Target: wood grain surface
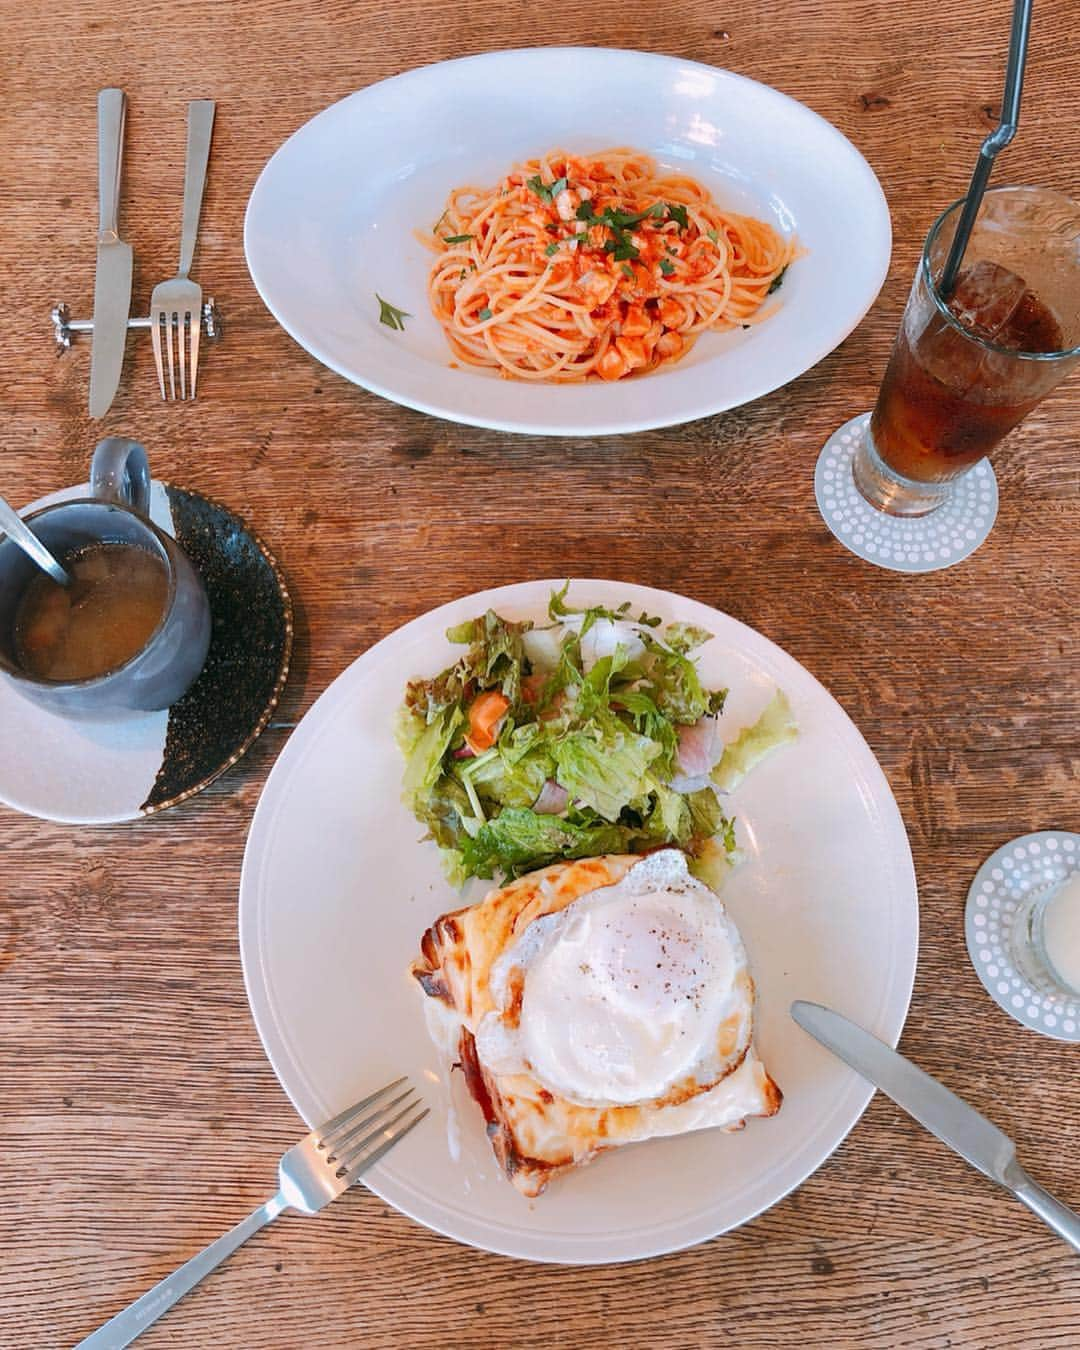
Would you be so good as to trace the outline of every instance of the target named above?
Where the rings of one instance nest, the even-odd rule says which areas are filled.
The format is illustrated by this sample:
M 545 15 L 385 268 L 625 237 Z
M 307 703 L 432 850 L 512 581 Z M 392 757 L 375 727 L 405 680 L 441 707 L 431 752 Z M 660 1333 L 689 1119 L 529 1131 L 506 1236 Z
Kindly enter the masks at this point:
M 864 733 L 888 773 L 911 837 L 921 888 L 922 948 L 904 1050 L 1010 1131 L 1038 1179 L 1080 1208 L 1080 1084 L 1076 1049 L 1028 1033 L 989 1002 L 965 956 L 961 910 L 969 881 L 986 854 L 1019 832 L 1046 827 L 1079 828 L 1077 630 L 1080 380 L 1063 387 L 1030 417 L 997 461 L 1002 507 L 989 541 L 964 565 L 918 579 L 873 569 L 840 549 L 817 516 L 810 478 L 826 434 L 874 398 L 926 225 L 964 187 L 980 141 L 996 117 L 1009 15 L 1007 0 L 878 4 L 860 0 L 685 0 L 606 7 L 500 0 L 234 0 L 0 1 L 3 65 L 0 267 L 0 489 L 18 504 L 82 477 L 99 435 L 125 433 L 145 441 L 158 474 L 226 501 L 254 523 L 280 558 L 298 605 L 296 664 L 275 723 L 236 769 L 198 798 L 157 818 L 112 828 L 69 828 L 0 812 L 0 1347 L 69 1346 L 260 1203 L 300 1125 L 264 1057 L 247 1009 L 236 943 L 236 896 L 245 836 L 262 784 L 293 723 L 356 654 L 415 614 L 480 586 L 546 575 L 608 575 L 680 591 L 730 612 L 780 643 L 828 686 Z M 252 288 L 242 256 L 242 214 L 256 174 L 276 147 L 310 116 L 348 92 L 418 64 L 494 48 L 560 42 L 644 48 L 727 66 L 800 98 L 851 137 L 879 174 L 892 210 L 896 246 L 888 282 L 866 320 L 839 349 L 796 382 L 748 407 L 671 431 L 579 442 L 509 437 L 438 422 L 380 400 L 325 371 L 274 324 Z M 1080 1344 L 1080 1264 L 1043 1226 L 878 1096 L 837 1154 L 787 1200 L 735 1233 L 680 1255 L 610 1269 L 547 1269 L 481 1254 L 429 1233 L 359 1189 L 315 1220 L 288 1216 L 253 1241 L 144 1338 L 146 1346 L 331 1347 L 914 1347 L 1074 1347 Z M 132 342 L 119 396 L 103 425 L 87 420 L 88 344 L 56 358 L 46 322 L 53 301 L 90 311 L 96 214 L 95 92 L 118 83 L 130 96 L 122 216 L 135 249 L 135 300 L 175 267 L 187 98 L 215 97 L 218 116 L 196 273 L 228 314 L 227 338 L 206 357 L 195 407 L 158 402 L 148 341 Z M 1036 11 L 1020 136 L 1003 158 L 997 179 L 1080 189 L 1080 4 L 1042 0 Z

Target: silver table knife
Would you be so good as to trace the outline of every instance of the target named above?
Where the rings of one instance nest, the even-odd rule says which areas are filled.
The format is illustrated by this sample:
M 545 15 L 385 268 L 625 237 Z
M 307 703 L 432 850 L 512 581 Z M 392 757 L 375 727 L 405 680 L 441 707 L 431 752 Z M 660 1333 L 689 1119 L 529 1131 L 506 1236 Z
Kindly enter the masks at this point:
M 918 1122 L 991 1180 L 1008 1189 L 1062 1238 L 1080 1252 L 1080 1216 L 1038 1185 L 1017 1162 L 1015 1144 L 986 1118 L 935 1079 L 848 1019 L 822 1006 L 804 1001 L 793 1002 L 790 1015 L 804 1030 L 887 1095 Z
M 124 355 L 131 298 L 133 258 L 131 246 L 120 240 L 118 230 L 121 158 L 126 108 L 125 94 L 119 88 L 107 88 L 98 93 L 98 113 L 99 206 L 100 210 L 94 304 L 89 403 L 90 417 L 100 418 L 108 411 L 118 387 Z

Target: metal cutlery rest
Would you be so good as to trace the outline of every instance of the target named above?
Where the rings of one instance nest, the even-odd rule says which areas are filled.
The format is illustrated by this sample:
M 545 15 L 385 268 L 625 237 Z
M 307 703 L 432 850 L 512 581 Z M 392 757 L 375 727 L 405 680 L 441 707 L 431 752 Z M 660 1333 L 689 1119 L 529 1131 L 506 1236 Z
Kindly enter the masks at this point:
M 50 315 L 55 343 L 60 350 L 70 349 L 73 335 L 93 335 L 93 319 L 70 319 L 68 306 L 61 301 L 51 311 Z M 213 298 L 209 297 L 202 303 L 201 320 L 201 331 L 208 340 L 215 341 L 221 337 L 222 327 L 222 315 Z M 152 320 L 148 317 L 128 317 L 128 330 L 150 330 Z

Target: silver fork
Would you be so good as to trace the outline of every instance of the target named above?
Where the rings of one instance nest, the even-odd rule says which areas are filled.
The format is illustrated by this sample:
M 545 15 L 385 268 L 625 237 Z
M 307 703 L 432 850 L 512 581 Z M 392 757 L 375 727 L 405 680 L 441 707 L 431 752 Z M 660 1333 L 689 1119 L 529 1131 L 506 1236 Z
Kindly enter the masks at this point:
M 407 1080 L 402 1077 L 340 1113 L 287 1152 L 279 1162 L 279 1190 L 274 1197 L 83 1340 L 74 1350 L 116 1350 L 129 1344 L 252 1235 L 289 1207 L 309 1215 L 318 1212 L 339 1196 L 429 1113 L 411 1087 L 390 1098 Z
M 185 365 L 185 329 L 190 355 L 190 398 L 195 399 L 197 378 L 202 299 L 201 287 L 189 279 L 197 235 L 216 104 L 211 100 L 196 100 L 188 103 L 187 142 L 179 271 L 176 277 L 155 286 L 151 298 L 151 330 L 156 366 L 162 398 L 177 398 L 174 369 L 174 330 L 175 326 L 179 373 L 180 399 L 188 398 Z M 168 360 L 169 391 L 166 395 L 162 337 L 163 329 Z

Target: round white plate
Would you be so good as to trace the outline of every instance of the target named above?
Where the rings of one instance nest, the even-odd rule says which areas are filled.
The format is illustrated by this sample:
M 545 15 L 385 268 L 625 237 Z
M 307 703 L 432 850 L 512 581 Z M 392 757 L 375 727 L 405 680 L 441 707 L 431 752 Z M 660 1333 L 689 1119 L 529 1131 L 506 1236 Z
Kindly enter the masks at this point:
M 407 971 L 425 929 L 439 914 L 462 903 L 441 876 L 435 848 L 399 799 L 402 766 L 391 730 L 407 678 L 435 674 L 456 655 L 443 630 L 491 607 L 511 618 L 543 618 L 554 582 L 538 581 L 467 596 L 411 622 L 360 656 L 314 704 L 280 755 L 258 805 L 245 853 L 240 896 L 240 942 L 246 985 L 258 1030 L 278 1077 L 304 1119 L 312 1126 L 388 1080 L 409 1073 L 433 1114 L 364 1178 L 378 1195 L 425 1225 L 483 1249 L 543 1262 L 600 1263 L 645 1257 L 700 1242 L 744 1222 L 782 1197 L 828 1158 L 861 1114 L 872 1092 L 864 1081 L 803 1033 L 787 1015 L 793 998 L 831 1005 L 894 1045 L 906 1016 L 914 976 L 919 918 L 911 853 L 896 803 L 873 754 L 838 704 L 794 659 L 748 627 L 696 601 L 640 586 L 582 579 L 570 587 L 571 604 L 621 604 L 706 627 L 716 635 L 700 655 L 705 682 L 731 688 L 724 719 L 733 730 L 756 717 L 778 684 L 788 693 L 801 729 L 800 740 L 761 763 L 731 798 L 746 859 L 724 895 L 746 941 L 759 993 L 756 1043 L 786 1098 L 779 1114 L 732 1135 L 708 1131 L 616 1150 L 528 1202 L 500 1175 L 481 1120 L 454 1073 L 452 1100 L 442 1063 L 426 1032 L 422 995 Z
M 253 281 L 274 318 L 311 354 L 344 377 L 400 404 L 466 424 L 534 434 L 588 435 L 619 433 L 677 424 L 749 402 L 794 379 L 834 349 L 866 314 L 886 275 L 892 241 L 888 208 L 874 172 L 848 140 L 816 113 L 770 87 L 713 67 L 658 55 L 592 48 L 541 48 L 493 53 L 421 68 L 361 90 L 317 115 L 290 138 L 267 163 L 252 193 L 245 220 L 245 252 Z M 779 294 L 783 306 L 768 322 L 747 331 L 704 336 L 685 360 L 647 377 L 608 384 L 538 386 L 471 369 L 452 369 L 444 334 L 427 307 L 426 278 L 432 257 L 412 233 L 431 229 L 455 185 L 496 183 L 516 163 L 557 147 L 584 153 L 625 144 L 651 153 L 665 169 L 698 177 L 723 206 L 769 220 L 781 233 L 796 233 L 809 254 L 791 266 Z M 411 315 L 402 333 L 380 324 L 375 292 Z

